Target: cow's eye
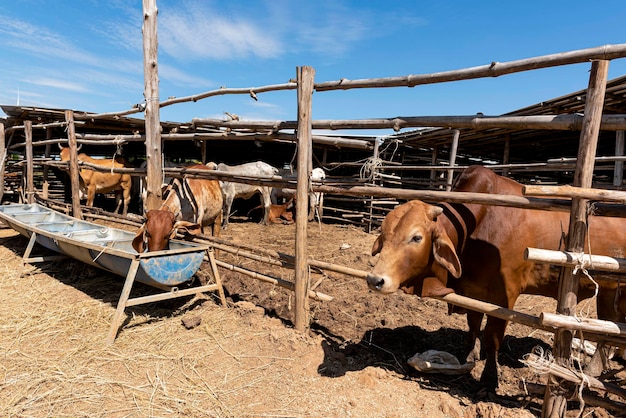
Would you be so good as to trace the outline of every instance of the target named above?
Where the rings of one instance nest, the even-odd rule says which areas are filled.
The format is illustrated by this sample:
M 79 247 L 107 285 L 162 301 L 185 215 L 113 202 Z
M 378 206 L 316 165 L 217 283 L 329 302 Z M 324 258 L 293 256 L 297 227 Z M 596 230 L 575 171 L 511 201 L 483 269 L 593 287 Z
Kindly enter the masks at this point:
M 412 243 L 420 243 L 422 241 L 423 237 L 420 235 L 416 235 L 412 237 L 411 240 Z

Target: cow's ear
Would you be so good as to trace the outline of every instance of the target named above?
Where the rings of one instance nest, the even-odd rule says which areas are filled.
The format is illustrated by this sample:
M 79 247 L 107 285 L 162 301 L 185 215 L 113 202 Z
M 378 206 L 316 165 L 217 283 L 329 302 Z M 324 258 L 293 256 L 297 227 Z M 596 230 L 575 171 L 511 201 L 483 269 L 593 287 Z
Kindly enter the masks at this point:
M 437 262 L 448 270 L 455 278 L 460 278 L 462 271 L 461 264 L 456 252 L 454 246 L 446 233 L 442 234 L 437 234 L 433 242 L 433 252 L 436 263 Z
M 426 277 L 423 282 L 421 297 L 441 297 L 454 292 L 454 290 L 445 286 L 437 277 Z
M 201 226 L 198 224 L 185 221 L 178 221 L 173 226 L 171 238 L 173 238 L 176 234 L 179 229 L 183 230 L 187 233 L 193 235 L 198 235 L 201 231 Z
M 145 238 L 144 240 L 145 223 L 139 230 L 132 242 L 132 247 L 139 253 L 143 253 L 145 250 Z
M 371 255 L 374 256 L 378 254 L 382 249 L 382 235 L 380 235 L 376 240 L 373 245 L 371 252 Z

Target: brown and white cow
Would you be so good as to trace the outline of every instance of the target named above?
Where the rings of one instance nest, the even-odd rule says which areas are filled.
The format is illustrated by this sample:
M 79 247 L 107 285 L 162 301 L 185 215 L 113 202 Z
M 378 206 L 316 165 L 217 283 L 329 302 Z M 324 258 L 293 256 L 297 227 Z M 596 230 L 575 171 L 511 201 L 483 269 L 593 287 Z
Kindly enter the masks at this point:
M 103 193 L 115 192 L 117 203 L 115 212 L 118 212 L 123 202 L 123 207 L 122 214 L 126 215 L 131 198 L 132 179 L 130 174 L 110 173 L 101 172 L 86 168 L 80 168 L 80 176 L 81 186 L 85 188 L 87 195 L 86 206 L 92 206 L 97 193 Z M 79 161 L 95 164 L 108 168 L 116 168 L 133 167 L 120 157 L 113 159 L 94 159 L 84 153 L 79 153 L 77 157 Z M 68 147 L 61 147 L 60 154 L 60 160 L 66 163 L 70 158 L 70 152 Z
M 214 180 L 194 178 L 173 178 L 164 192 L 164 200 L 159 210 L 149 210 L 146 215 L 146 221 L 139 230 L 132 243 L 133 247 L 137 252 L 165 250 L 169 248 L 169 240 L 175 236 L 178 230 L 184 230 L 191 234 L 197 234 L 201 229 L 204 234 L 206 226 L 212 226 L 212 236 L 219 236 L 222 217 L 223 198 L 221 188 L 218 180 Z M 190 169 L 210 169 L 202 164 L 186 167 Z
M 399 206 L 390 212 L 383 221 L 381 234 L 374 243 L 372 253 L 381 255 L 367 279 L 370 288 L 383 293 L 391 293 L 401 288 L 407 292 L 427 297 L 447 294 L 452 292 L 512 309 L 520 293 L 545 295 L 556 298 L 558 294 L 558 276 L 546 265 L 525 261 L 524 250 L 528 247 L 556 250 L 563 249 L 564 237 L 569 225 L 569 214 L 565 213 L 473 204 L 444 204 L 443 208 L 415 200 Z M 593 254 L 623 258 L 626 245 L 626 220 L 619 218 L 589 217 L 589 242 Z M 454 187 L 455 191 L 513 195 L 522 195 L 522 185 L 512 180 L 497 175 L 489 169 L 473 165 L 461 174 Z M 480 382 L 490 391 L 497 387 L 497 354 L 503 340 L 507 321 L 489 316 L 484 330 L 483 345 L 486 355 L 485 367 Z M 597 302 L 598 318 L 623 322 L 626 311 L 626 297 L 620 297 L 617 283 L 594 273 L 593 278 L 600 284 Z M 479 335 L 483 314 L 468 310 L 467 317 L 469 329 L 465 347 L 466 353 L 474 355 L 475 342 Z M 594 286 L 587 278 L 580 281 L 579 299 L 593 296 Z

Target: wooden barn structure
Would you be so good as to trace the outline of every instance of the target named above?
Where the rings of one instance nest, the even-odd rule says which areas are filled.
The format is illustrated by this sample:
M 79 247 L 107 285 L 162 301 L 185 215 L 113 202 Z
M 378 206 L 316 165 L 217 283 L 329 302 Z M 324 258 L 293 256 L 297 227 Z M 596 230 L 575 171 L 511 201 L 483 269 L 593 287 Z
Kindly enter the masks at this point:
M 129 110 L 110 114 L 93 114 L 68 110 L 3 107 L 9 116 L 0 126 L 0 156 L 20 155 L 2 159 L 1 174 L 8 168 L 7 162 L 19 162 L 25 169 L 22 197 L 27 202 L 50 197 L 49 171 L 62 166 L 54 160 L 53 145 L 67 142 L 73 155 L 68 165 L 71 179 L 71 210 L 75 216 L 83 216 L 78 189 L 78 163 L 75 157 L 77 144 L 93 155 L 124 153 L 135 167 L 111 170 L 147 177 L 149 206 L 160 199 L 160 181 L 164 174 L 189 175 L 276 186 L 288 185 L 297 189 L 298 201 L 305 201 L 307 192 L 316 191 L 353 200 L 349 203 L 362 205 L 348 213 L 372 220 L 376 211 L 408 199 L 465 202 L 536 208 L 537 202 L 528 197 L 486 196 L 449 192 L 452 169 L 461 169 L 466 162 L 477 160 L 517 177 L 542 185 L 571 183 L 576 189 L 534 189 L 533 194 L 566 198 L 565 204 L 551 209 L 571 211 L 568 251 L 582 254 L 589 201 L 609 201 L 615 203 L 604 212 L 596 207 L 596 215 L 622 213 L 626 198 L 622 192 L 593 189 L 594 185 L 611 185 L 611 189 L 622 188 L 621 166 L 626 119 L 623 78 L 607 82 L 609 61 L 626 57 L 626 45 L 614 45 L 440 73 L 378 79 L 314 82 L 315 71 L 309 67 L 298 67 L 296 80 L 280 85 L 211 91 L 192 96 L 158 101 L 158 68 L 156 64 L 156 4 L 146 0 L 144 7 L 144 57 L 147 101 Z M 390 118 L 343 121 L 311 121 L 312 92 L 361 88 L 412 87 L 420 85 L 482 77 L 495 77 L 516 72 L 592 61 L 588 89 L 495 118 L 485 115 Z M 195 119 L 186 123 L 160 122 L 158 108 L 188 101 L 195 101 L 225 94 L 248 94 L 252 96 L 278 90 L 297 90 L 298 121 L 242 121 L 233 116 L 227 120 Z M 253 255 L 251 247 L 236 252 L 265 260 L 271 255 L 273 265 L 291 267 L 294 271 L 293 282 L 266 277 L 262 278 L 293 289 L 295 293 L 296 330 L 304 331 L 308 326 L 308 297 L 324 298 L 310 291 L 308 267 L 315 266 L 365 278 L 365 272 L 308 259 L 306 251 L 306 209 L 298 205 L 296 216 L 295 256 L 287 258 L 274 254 Z M 212 171 L 205 174 L 177 169 L 162 169 L 162 154 L 172 159 L 229 162 L 231 141 L 237 141 L 237 163 L 244 154 L 251 160 L 261 159 L 279 166 L 295 161 L 298 177 L 296 182 L 272 178 L 243 178 Z M 555 326 L 542 323 L 540 318 L 532 318 L 455 295 L 447 295 L 444 301 L 554 331 L 558 360 L 565 362 L 569 355 L 573 329 L 582 329 L 582 325 Z M 574 263 L 565 263 L 558 312 L 566 317 L 574 312 L 577 283 Z M 336 137 L 314 135 L 316 129 L 385 129 L 424 128 L 379 139 L 344 135 Z M 317 165 L 339 168 L 336 177 L 322 183 L 311 182 L 311 169 Z M 545 407 L 560 411 L 565 400 L 552 381 L 548 387 Z M 608 337 L 604 329 L 597 328 L 587 336 L 626 346 L 621 329 Z M 607 162 L 613 171 L 602 169 L 594 175 L 596 148 L 610 158 L 600 160 L 599 169 Z M 217 248 L 228 251 L 229 244 L 210 237 L 202 237 Z M 388 157 L 390 143 L 398 144 L 400 151 Z M 41 167 L 42 181 L 35 181 L 35 165 Z M 145 111 L 145 120 L 127 117 Z M 144 159 L 148 162 L 147 171 L 136 168 Z M 220 267 L 244 269 L 221 263 Z M 168 142 L 177 143 L 168 151 Z M 625 260 L 614 260 L 621 267 Z M 93 170 L 99 167 L 82 163 Z

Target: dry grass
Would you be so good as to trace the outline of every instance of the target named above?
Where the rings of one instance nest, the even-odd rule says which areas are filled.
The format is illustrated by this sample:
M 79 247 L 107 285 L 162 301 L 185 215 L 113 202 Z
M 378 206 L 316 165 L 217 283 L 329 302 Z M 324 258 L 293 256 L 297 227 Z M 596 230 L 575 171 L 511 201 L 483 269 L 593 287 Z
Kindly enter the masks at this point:
M 248 406 L 237 401 L 237 393 L 262 384 L 272 385 L 271 379 L 281 378 L 274 371 L 269 375 L 266 369 L 282 362 L 293 363 L 293 358 L 286 356 L 272 358 L 238 350 L 251 336 L 231 330 L 243 328 L 235 322 L 242 320 L 234 311 L 217 306 L 213 301 L 185 300 L 168 313 L 158 312 L 152 314 L 149 307 L 128 311 L 130 318 L 114 345 L 106 345 L 105 340 L 114 310 L 112 304 L 91 296 L 50 276 L 36 271 L 20 276 L 19 247 L 9 248 L 0 245 L 0 331 L 0 410 L 3 416 L 118 416 L 122 417 L 165 416 L 246 416 Z M 76 271 L 78 277 L 88 276 L 82 287 L 104 287 L 111 278 L 78 264 Z M 203 324 L 192 330 L 182 328 L 181 319 L 186 315 L 200 316 Z M 258 330 L 256 336 L 269 342 L 269 330 Z M 14 236 L 13 231 L 4 229 L 0 233 L 1 237 Z M 265 412 L 283 414 L 279 407 Z M 121 282 L 109 287 L 119 289 Z

